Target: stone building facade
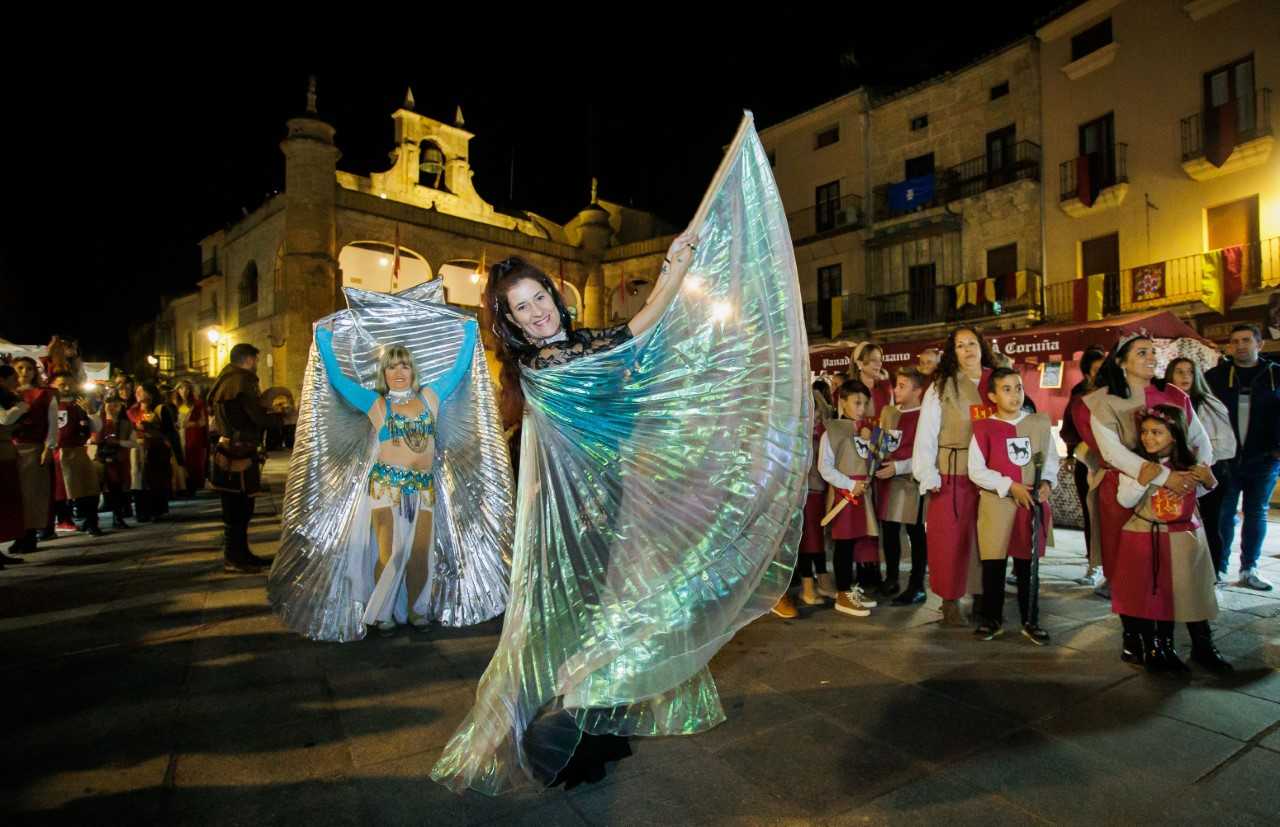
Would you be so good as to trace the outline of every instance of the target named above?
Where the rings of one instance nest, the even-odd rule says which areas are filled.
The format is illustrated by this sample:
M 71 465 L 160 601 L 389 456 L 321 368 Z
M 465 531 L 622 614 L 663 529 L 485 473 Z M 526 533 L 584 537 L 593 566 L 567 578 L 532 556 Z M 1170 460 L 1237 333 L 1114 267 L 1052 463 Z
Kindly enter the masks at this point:
M 364 177 L 337 169 L 340 158 L 333 127 L 315 115 L 313 90 L 307 114 L 290 120 L 281 147 L 286 163 L 286 188 L 240 220 L 200 241 L 203 275 L 195 292 L 174 300 L 163 310 L 156 326 L 156 354 L 173 374 L 217 375 L 235 343 L 250 342 L 261 350 L 259 372 L 265 387 L 299 388 L 310 348 L 314 321 L 344 305 L 340 288 L 345 285 L 378 290 L 399 290 L 432 278 L 442 278 L 450 303 L 478 310 L 487 265 L 511 255 L 521 255 L 561 282 L 567 303 L 583 325 L 596 326 L 627 319 L 644 303 L 674 232 L 656 216 L 597 198 L 593 188 L 591 203 L 563 225 L 534 213 L 509 214 L 497 210 L 475 191 L 468 155 L 471 134 L 464 127 L 460 110 L 451 125 L 416 112 L 411 91 L 393 117 L 395 142 L 390 169 Z

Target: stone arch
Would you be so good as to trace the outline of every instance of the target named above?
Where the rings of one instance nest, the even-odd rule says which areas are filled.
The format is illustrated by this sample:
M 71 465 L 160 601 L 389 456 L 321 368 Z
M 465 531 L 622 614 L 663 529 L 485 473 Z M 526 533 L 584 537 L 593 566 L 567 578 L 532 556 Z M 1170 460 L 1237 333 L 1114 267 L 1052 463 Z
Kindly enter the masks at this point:
M 343 285 L 381 292 L 395 292 L 430 280 L 434 277 L 428 260 L 420 253 L 403 245 L 399 246 L 399 273 L 395 272 L 396 266 L 396 245 L 380 241 L 360 240 L 347 243 L 339 252 L 338 263 L 342 276 Z

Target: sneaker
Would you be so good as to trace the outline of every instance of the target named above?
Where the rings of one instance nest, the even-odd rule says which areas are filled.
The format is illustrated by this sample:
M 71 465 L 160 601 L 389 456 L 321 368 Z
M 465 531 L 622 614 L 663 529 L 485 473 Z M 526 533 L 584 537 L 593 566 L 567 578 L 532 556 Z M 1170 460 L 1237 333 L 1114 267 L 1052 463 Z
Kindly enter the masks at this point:
M 1078 585 L 1094 587 L 1100 585 L 1101 575 L 1097 570 L 1091 570 L 1081 577 L 1075 579 L 1074 582 Z
M 881 596 L 890 598 L 898 594 L 900 590 L 900 581 L 896 576 L 885 581 L 881 586 L 879 590 Z
M 79 529 L 74 522 L 68 521 L 60 521 L 55 526 L 55 530 L 59 532 L 77 532 Z
M 857 601 L 864 607 L 869 609 L 877 606 L 878 605 L 877 601 L 869 597 L 858 585 L 854 585 L 852 591 L 857 596 Z
M 996 639 L 1004 634 L 1003 627 L 989 622 L 984 622 L 975 629 L 973 634 L 980 640 L 989 641 Z
M 1043 646 L 1049 643 L 1050 638 L 1048 633 L 1036 624 L 1032 623 L 1025 623 L 1022 627 L 1021 634 L 1034 644 L 1038 646 Z
M 385 621 L 380 621 L 376 623 L 376 630 L 380 637 L 390 637 L 395 635 L 397 627 L 396 622 L 389 620 Z
M 891 601 L 891 605 L 900 606 L 918 605 L 925 602 L 926 596 L 923 590 L 909 588 L 901 593 Z
M 839 593 L 836 598 L 834 607 L 837 612 L 856 617 L 866 617 L 871 614 L 870 608 L 859 601 L 856 586 L 854 590 Z
M 1241 572 L 1241 577 L 1237 585 L 1247 588 L 1260 591 L 1269 591 L 1273 590 L 1273 585 L 1259 575 L 1255 569 L 1249 569 Z
M 1109 600 L 1111 596 L 1111 589 L 1108 581 L 1104 580 L 1094 589 L 1095 595 Z
M 777 602 L 771 610 L 773 614 L 783 619 L 794 619 L 798 617 L 799 613 L 794 601 L 789 592 L 784 592 Z

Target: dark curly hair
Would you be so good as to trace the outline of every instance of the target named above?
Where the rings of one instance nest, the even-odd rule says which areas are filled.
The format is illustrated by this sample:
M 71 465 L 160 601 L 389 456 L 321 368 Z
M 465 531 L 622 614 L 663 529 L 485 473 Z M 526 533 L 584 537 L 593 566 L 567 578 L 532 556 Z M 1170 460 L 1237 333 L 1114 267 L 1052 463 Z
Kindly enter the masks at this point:
M 993 369 L 997 366 L 989 344 L 979 331 L 969 325 L 962 325 L 952 330 L 948 336 L 942 348 L 942 353 L 937 371 L 938 392 L 941 397 L 947 383 L 951 382 L 954 388 L 956 377 L 960 369 L 958 358 L 955 352 L 957 335 L 961 332 L 967 331 L 973 334 L 979 343 L 981 355 L 981 367 Z

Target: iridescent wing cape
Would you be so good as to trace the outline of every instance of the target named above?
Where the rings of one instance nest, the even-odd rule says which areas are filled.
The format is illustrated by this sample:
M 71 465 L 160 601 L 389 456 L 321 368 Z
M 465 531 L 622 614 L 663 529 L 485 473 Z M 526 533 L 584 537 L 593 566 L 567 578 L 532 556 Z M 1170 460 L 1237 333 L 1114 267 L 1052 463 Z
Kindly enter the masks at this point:
M 812 448 L 808 357 L 795 260 L 786 218 L 767 158 L 747 114 L 690 228 L 699 238 L 695 259 L 677 297 L 654 328 L 619 347 L 563 365 L 522 374 L 526 398 L 512 574 L 512 595 L 498 648 L 479 684 L 476 703 L 441 756 L 432 777 L 458 791 L 468 787 L 493 795 L 534 780 L 546 783 L 566 764 L 583 732 L 629 735 L 686 734 L 708 729 L 724 719 L 707 663 L 738 629 L 770 610 L 790 582 L 798 544 Z
M 358 549 L 349 549 L 346 541 L 378 447 L 368 416 L 346 404 L 332 388 L 314 344 L 305 371 L 295 442 L 283 504 L 283 537 L 268 580 L 268 595 L 275 611 L 290 629 L 317 640 L 348 641 L 364 637 L 364 596 L 352 594 L 347 569 Z M 470 371 L 442 406 L 438 417 L 433 594 L 429 616 L 448 626 L 471 625 L 503 612 L 510 588 L 504 557 L 511 549 L 514 521 L 512 472 L 481 342 L 476 340 Z M 374 382 L 381 345 L 402 344 L 412 352 L 421 382 L 428 383 L 452 368 L 463 340 L 464 312 L 426 299 L 440 299 L 440 286 L 429 282 L 395 295 L 345 288 L 349 308 L 319 321 L 334 326 L 334 350 L 345 373 L 369 387 Z

